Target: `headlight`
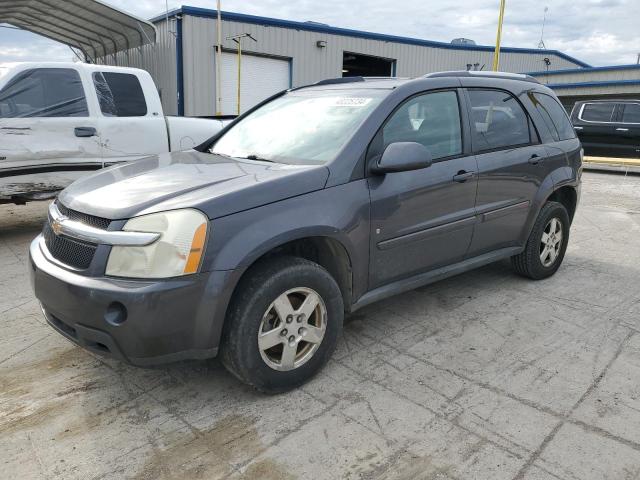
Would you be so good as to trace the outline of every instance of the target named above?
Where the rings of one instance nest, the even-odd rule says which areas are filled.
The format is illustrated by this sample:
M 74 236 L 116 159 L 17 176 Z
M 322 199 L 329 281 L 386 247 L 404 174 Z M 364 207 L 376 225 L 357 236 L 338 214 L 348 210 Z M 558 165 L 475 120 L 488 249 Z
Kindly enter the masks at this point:
M 198 273 L 206 242 L 208 222 L 207 216 L 196 210 L 186 209 L 146 215 L 133 218 L 126 223 L 122 230 L 128 231 L 149 232 L 161 234 L 160 238 L 152 244 L 144 247 L 120 246 L 113 246 L 106 267 L 106 275 L 130 278 L 166 278 Z

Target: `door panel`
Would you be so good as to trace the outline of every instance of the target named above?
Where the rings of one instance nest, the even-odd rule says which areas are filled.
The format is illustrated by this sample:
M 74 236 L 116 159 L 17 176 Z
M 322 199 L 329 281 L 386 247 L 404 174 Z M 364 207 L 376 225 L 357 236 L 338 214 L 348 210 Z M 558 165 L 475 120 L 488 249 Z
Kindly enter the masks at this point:
M 370 289 L 398 279 L 462 260 L 470 244 L 475 220 L 474 206 L 477 186 L 476 177 L 462 183 L 454 182 L 453 177 L 460 171 L 476 172 L 476 161 L 472 156 L 435 163 L 428 168 L 411 172 L 393 173 L 368 179 L 371 195 L 372 229 L 370 277 Z
M 477 165 L 474 156 L 465 155 L 463 142 L 461 114 L 458 91 L 448 90 L 417 95 L 402 103 L 373 140 L 368 153 L 374 152 L 373 160 L 394 142 L 416 142 L 426 146 L 435 162 L 429 167 L 419 170 L 372 176 L 368 178 L 371 200 L 370 289 L 390 282 L 462 260 L 470 244 L 475 220 L 474 209 L 477 185 Z
M 601 156 L 616 156 L 619 152 L 620 146 L 615 139 L 616 132 L 613 122 L 615 119 L 615 103 L 609 102 L 596 102 L 592 103 L 587 103 L 579 107 L 574 127 L 583 146 L 586 155 Z
M 479 175 L 476 208 L 479 217 L 468 256 L 472 257 L 496 249 L 518 245 L 534 198 L 550 167 L 547 161 L 547 153 L 545 147 L 539 144 L 523 147 L 481 154 L 477 156 Z
M 0 195 L 4 196 L 53 191 L 63 188 L 84 172 L 96 169 L 102 166 L 100 139 L 95 118 L 90 116 L 81 79 L 77 71 L 69 68 L 43 68 L 27 70 L 19 73 L 0 91 Z M 77 128 L 94 129 L 95 134 L 90 136 L 79 136 L 75 133 Z
M 474 150 L 479 152 L 476 157 L 478 168 L 478 189 L 476 203 L 476 212 L 478 219 L 467 257 L 472 257 L 502 248 L 518 245 L 530 211 L 530 207 L 540 185 L 545 177 L 548 166 L 546 162 L 547 153 L 544 146 L 535 144 L 538 140 L 532 121 L 522 105 L 513 95 L 505 91 L 488 89 L 467 89 L 467 96 L 473 120 L 471 129 Z
M 613 126 L 614 130 L 613 134 L 614 138 L 613 142 L 619 146 L 616 149 L 618 156 L 628 158 L 636 158 L 640 157 L 640 104 L 636 103 L 627 103 L 623 104 L 619 104 L 620 113 L 618 119 L 619 121 Z
M 103 155 L 105 165 L 135 160 L 153 154 L 165 152 L 169 150 L 167 130 L 164 117 L 148 107 L 150 101 L 146 98 L 139 79 L 136 75 L 105 71 L 93 73 L 93 82 L 100 106 L 101 114 L 98 121 L 102 141 Z

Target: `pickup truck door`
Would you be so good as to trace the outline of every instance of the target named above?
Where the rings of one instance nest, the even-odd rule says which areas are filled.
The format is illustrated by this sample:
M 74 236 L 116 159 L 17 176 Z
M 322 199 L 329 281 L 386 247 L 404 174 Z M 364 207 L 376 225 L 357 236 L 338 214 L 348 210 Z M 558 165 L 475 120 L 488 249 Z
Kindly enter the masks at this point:
M 66 68 L 33 68 L 20 71 L 0 89 L 0 196 L 6 197 L 55 191 L 65 187 L 82 174 L 102 167 L 101 148 L 97 123 L 86 98 L 82 77 L 77 69 Z
M 150 155 L 169 151 L 167 128 L 156 88 L 150 77 L 106 70 L 92 73 L 93 88 L 97 95 L 100 112 L 98 122 L 102 143 L 105 166 L 134 160 Z

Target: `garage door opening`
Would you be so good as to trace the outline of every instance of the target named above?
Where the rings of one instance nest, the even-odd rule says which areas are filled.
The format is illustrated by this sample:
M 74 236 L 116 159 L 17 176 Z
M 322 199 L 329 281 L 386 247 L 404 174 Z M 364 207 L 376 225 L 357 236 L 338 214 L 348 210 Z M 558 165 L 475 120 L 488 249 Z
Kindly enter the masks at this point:
M 342 71 L 343 77 L 363 76 L 374 77 L 386 77 L 395 75 L 395 60 L 386 58 L 367 55 L 343 52 L 343 66 Z

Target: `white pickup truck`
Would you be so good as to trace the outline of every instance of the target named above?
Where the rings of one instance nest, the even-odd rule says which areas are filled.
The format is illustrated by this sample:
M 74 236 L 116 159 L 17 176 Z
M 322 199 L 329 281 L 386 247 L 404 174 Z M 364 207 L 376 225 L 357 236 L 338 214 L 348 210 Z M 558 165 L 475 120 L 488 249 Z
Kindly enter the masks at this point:
M 202 119 L 164 116 L 158 91 L 150 75 L 144 70 L 77 63 L 0 63 L 0 203 L 22 203 L 26 201 L 49 198 L 82 175 L 115 163 L 130 161 L 153 154 L 190 149 L 214 135 L 223 127 L 223 121 Z

